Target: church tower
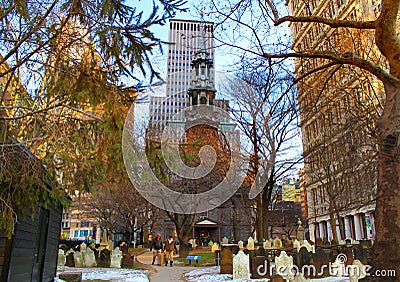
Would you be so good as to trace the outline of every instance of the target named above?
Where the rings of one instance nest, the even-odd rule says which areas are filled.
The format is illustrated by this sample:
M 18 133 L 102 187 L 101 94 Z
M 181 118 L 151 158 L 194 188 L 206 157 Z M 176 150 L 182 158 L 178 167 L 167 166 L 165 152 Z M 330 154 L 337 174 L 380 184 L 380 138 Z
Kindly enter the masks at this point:
M 206 26 L 203 21 L 200 25 L 201 31 L 201 44 L 200 49 L 196 52 L 191 64 L 192 70 L 194 77 L 192 80 L 190 88 L 188 89 L 189 101 L 189 105 L 192 106 L 203 104 L 206 105 L 213 105 L 216 91 L 214 87 L 214 82 L 211 78 L 211 70 L 213 67 L 213 61 L 210 57 L 210 53 L 206 50 L 205 43 Z

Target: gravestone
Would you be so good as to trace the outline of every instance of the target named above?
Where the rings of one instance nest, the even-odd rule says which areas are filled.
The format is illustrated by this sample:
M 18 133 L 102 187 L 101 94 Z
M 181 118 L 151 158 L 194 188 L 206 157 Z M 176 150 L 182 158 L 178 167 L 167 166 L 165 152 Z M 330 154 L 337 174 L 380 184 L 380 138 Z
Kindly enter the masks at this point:
M 220 274 L 232 274 L 233 272 L 233 257 L 230 248 L 223 248 L 220 255 Z
M 295 258 L 295 263 L 298 268 L 298 269 L 302 269 L 305 265 L 311 265 L 312 253 L 308 251 L 306 247 L 301 247 L 299 251 L 296 253 Z
M 219 247 L 217 243 L 214 243 L 211 248 L 211 251 L 214 252 L 220 249 L 219 248 Z
M 365 265 L 369 264 L 368 263 L 368 260 L 367 251 L 362 245 L 358 244 L 359 245 L 354 246 L 353 250 L 354 254 L 354 259 L 358 260 Z
M 362 279 L 366 277 L 367 273 L 366 274 L 367 270 L 366 265 L 365 265 L 360 261 L 356 259 L 356 260 L 353 261 L 352 266 L 353 267 L 347 267 L 348 271 L 350 282 L 357 282 Z
M 254 239 L 251 237 L 248 238 L 247 249 L 251 251 L 254 250 Z
M 271 242 L 268 240 L 267 240 L 263 243 L 263 247 L 264 249 L 271 248 Z
M 82 242 L 80 245 L 80 252 L 82 253 L 86 250 L 87 246 L 85 242 Z
M 74 282 L 81 282 L 82 280 L 82 272 L 63 272 L 59 274 L 58 278 L 63 281 Z
M 333 276 L 341 277 L 345 275 L 346 273 L 346 268 L 345 263 L 347 259 L 348 258 L 345 258 L 343 254 L 339 254 L 331 265 L 330 274 Z
M 316 270 L 316 274 L 319 276 L 323 276 L 323 274 L 321 269 L 324 265 L 327 266 L 330 264 L 331 260 L 329 253 L 326 253 L 323 248 L 318 248 L 314 254 L 313 255 L 313 265 L 314 265 Z M 325 272 L 325 274 L 329 274 L 329 270 L 326 267 L 322 270 Z
M 341 253 L 346 255 L 347 259 L 345 262 L 346 267 L 347 265 L 351 265 L 352 264 L 354 260 L 353 253 L 352 249 L 346 246 L 342 246 L 342 248 Z
M 275 238 L 274 241 L 274 248 L 275 248 L 279 249 L 283 247 L 282 242 L 279 238 Z
M 74 252 L 72 251 L 70 251 L 66 257 L 66 261 L 65 265 L 69 267 L 75 267 L 74 256 Z
M 75 266 L 76 268 L 80 268 L 84 267 L 84 262 L 81 252 L 77 251 L 78 252 L 74 252 L 74 260 Z
M 239 251 L 238 254 L 233 257 L 233 279 L 245 278 L 248 279 L 250 278 L 250 267 L 249 269 L 250 264 L 249 259 L 249 255 L 246 255 L 243 251 Z
M 60 249 L 59 248 L 58 256 L 58 260 L 57 265 L 60 266 L 64 266 L 66 263 L 66 257 L 64 253 L 64 250 Z
M 238 240 L 238 245 L 239 249 L 243 249 L 244 247 L 244 242 L 240 240 L 239 242 Z
M 298 249 L 299 251 L 301 247 L 305 247 L 309 252 L 315 253 L 315 246 L 310 244 L 307 240 L 304 240 L 302 245 L 298 247 Z
M 87 248 L 87 249 L 83 251 L 83 256 L 86 268 L 87 267 L 96 267 L 97 265 L 94 253 L 94 251 L 89 248 Z
M 122 253 L 119 248 L 120 247 L 118 247 L 114 249 L 112 253 L 111 258 L 110 268 L 121 268 L 122 254 Z
M 106 249 L 102 249 L 104 250 L 101 250 L 100 254 L 100 258 L 98 258 L 102 261 L 109 261 L 110 259 L 110 250 Z
M 270 276 L 270 264 L 268 258 L 264 256 L 251 256 L 250 259 L 250 266 L 251 278 L 253 279 L 266 278 Z
M 227 237 L 223 237 L 222 242 L 222 244 L 228 244 L 229 243 L 229 239 Z
M 286 278 L 284 279 L 292 280 L 294 279 L 293 270 L 293 258 L 292 256 L 288 256 L 286 252 L 285 251 L 281 251 L 280 255 L 276 257 L 275 258 L 275 267 L 277 274 L 281 275 Z
M 299 242 L 296 238 L 293 242 L 293 248 L 297 248 L 295 249 L 299 250 L 301 245 L 300 240 Z
M 259 247 L 257 251 L 257 256 L 266 256 L 267 254 L 266 255 L 266 251 L 263 247 Z

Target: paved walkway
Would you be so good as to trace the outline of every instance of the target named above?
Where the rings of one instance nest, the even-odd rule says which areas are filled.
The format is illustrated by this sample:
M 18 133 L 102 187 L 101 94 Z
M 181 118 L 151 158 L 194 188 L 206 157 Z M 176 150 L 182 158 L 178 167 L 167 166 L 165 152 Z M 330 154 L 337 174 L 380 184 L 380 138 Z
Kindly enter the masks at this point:
M 179 265 L 174 265 L 173 267 L 165 266 L 151 265 L 152 261 L 152 252 L 146 252 L 146 253 L 139 255 L 137 258 L 138 261 L 144 264 L 152 267 L 156 271 L 150 274 L 150 282 L 174 282 L 183 281 L 183 274 L 187 272 L 196 268 L 196 267 L 185 266 Z

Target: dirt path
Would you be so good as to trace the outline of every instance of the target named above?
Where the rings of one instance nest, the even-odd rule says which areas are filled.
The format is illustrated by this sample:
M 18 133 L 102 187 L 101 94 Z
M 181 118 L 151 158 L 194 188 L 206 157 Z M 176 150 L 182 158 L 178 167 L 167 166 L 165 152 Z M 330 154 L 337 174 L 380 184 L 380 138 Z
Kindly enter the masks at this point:
M 187 272 L 196 268 L 197 267 L 184 266 L 176 265 L 172 266 L 174 267 L 166 266 L 151 265 L 152 261 L 152 252 L 147 252 L 142 254 L 137 257 L 137 260 L 143 264 L 147 265 L 152 267 L 155 271 L 150 273 L 150 282 L 176 282 L 183 281 L 183 274 Z

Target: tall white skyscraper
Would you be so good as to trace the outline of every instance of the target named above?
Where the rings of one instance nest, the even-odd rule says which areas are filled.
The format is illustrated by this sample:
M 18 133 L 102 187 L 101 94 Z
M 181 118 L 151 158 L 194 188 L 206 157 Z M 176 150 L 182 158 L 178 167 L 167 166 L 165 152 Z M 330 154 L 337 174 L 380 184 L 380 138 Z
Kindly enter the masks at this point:
M 157 135 L 157 131 L 163 128 L 165 124 L 172 116 L 183 108 L 189 106 L 189 100 L 187 92 L 191 85 L 193 77 L 191 65 L 197 51 L 199 51 L 203 44 L 211 60 L 214 60 L 214 27 L 212 22 L 184 20 L 170 20 L 168 39 L 169 44 L 168 49 L 168 53 L 166 85 L 166 96 L 160 97 L 151 97 L 149 109 L 151 117 L 149 126 L 153 132 L 153 136 Z M 210 69 L 210 81 L 215 82 L 215 74 L 214 69 Z

